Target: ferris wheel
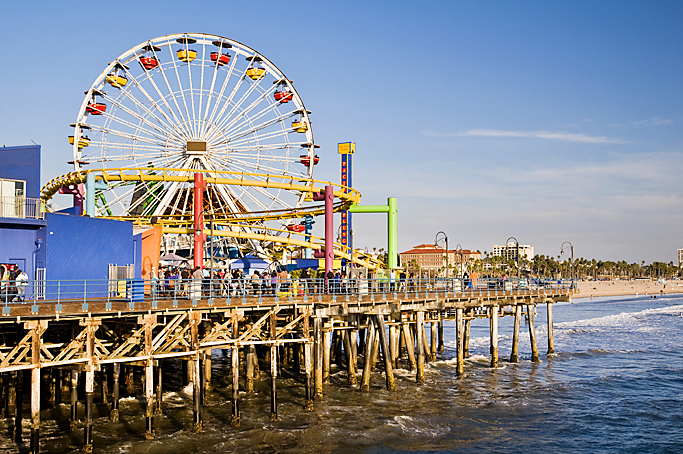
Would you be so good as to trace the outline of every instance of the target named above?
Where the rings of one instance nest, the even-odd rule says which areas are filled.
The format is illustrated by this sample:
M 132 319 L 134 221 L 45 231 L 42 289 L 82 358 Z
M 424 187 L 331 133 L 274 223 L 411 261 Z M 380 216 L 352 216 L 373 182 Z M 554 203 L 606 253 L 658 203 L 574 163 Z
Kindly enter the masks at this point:
M 203 34 L 174 34 L 153 39 L 133 47 L 109 63 L 86 92 L 69 140 L 73 147 L 73 163 L 75 170 L 141 168 L 154 175 L 156 169 L 177 169 L 179 175 L 196 169 L 210 177 L 231 175 L 237 178 L 267 181 L 270 175 L 309 180 L 318 161 L 308 112 L 291 81 L 266 57 L 239 42 L 215 35 Z M 174 217 L 192 214 L 192 184 L 178 181 L 139 181 L 113 184 L 96 192 L 96 216 Z M 204 212 L 226 216 L 255 212 L 267 212 L 299 208 L 306 195 L 266 185 L 214 185 L 206 189 Z

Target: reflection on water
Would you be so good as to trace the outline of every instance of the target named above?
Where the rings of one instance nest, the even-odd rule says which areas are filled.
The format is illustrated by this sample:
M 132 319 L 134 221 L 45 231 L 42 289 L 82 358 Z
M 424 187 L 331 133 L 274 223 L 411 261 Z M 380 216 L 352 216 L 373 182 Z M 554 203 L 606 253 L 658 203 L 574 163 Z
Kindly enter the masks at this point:
M 500 368 L 493 370 L 489 366 L 487 320 L 473 322 L 471 352 L 464 377 L 455 377 L 454 325 L 446 325 L 446 351 L 438 361 L 427 366 L 425 385 L 416 386 L 414 374 L 405 369 L 396 370 L 397 393 L 384 390 L 384 378 L 375 372 L 370 393 L 362 393 L 346 384 L 346 372 L 332 369 L 331 384 L 326 385 L 324 401 L 315 403 L 313 412 L 304 411 L 303 383 L 292 377 L 279 379 L 279 421 L 270 422 L 269 378 L 264 373 L 253 395 L 241 394 L 241 428 L 230 427 L 229 359 L 216 351 L 213 356 L 213 389 L 207 394 L 203 412 L 204 433 L 192 434 L 192 387 L 182 389 L 180 365 L 165 375 L 164 415 L 155 418 L 156 440 L 144 440 L 144 403 L 140 396 L 121 401 L 121 422 L 112 423 L 108 421 L 109 406 L 96 405 L 95 451 L 111 453 L 194 453 L 235 452 L 258 453 L 433 452 L 678 452 L 683 433 L 683 361 L 680 350 L 683 327 L 683 297 L 666 297 L 655 300 L 622 297 L 555 305 L 555 356 L 531 364 L 528 336 L 522 325 L 519 364 L 508 363 L 512 326 L 511 316 L 500 321 Z M 41 428 L 42 452 L 67 453 L 81 448 L 82 430 L 68 431 L 68 405 L 43 411 Z M 545 352 L 545 310 L 539 305 L 537 322 L 539 351 Z M 0 440 L 0 451 L 21 452 L 5 435 Z M 1 423 L 0 428 L 6 435 L 8 422 Z M 26 420 L 25 434 L 31 430 Z

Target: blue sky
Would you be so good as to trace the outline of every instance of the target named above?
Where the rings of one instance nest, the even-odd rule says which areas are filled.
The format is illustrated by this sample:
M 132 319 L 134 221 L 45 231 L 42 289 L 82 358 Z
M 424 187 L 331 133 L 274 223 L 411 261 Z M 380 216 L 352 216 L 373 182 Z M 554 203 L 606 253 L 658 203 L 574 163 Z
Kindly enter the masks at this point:
M 535 247 L 535 253 L 558 256 L 562 242 L 571 241 L 578 257 L 634 262 L 675 261 L 677 248 L 683 248 L 683 92 L 681 88 L 683 37 L 683 3 L 672 1 L 607 1 L 543 2 L 539 1 L 343 2 L 116 2 L 22 2 L 3 4 L 0 79 L 0 145 L 42 144 L 43 150 L 43 181 L 68 171 L 71 152 L 66 139 L 85 92 L 110 60 L 142 41 L 170 33 L 195 32 L 218 34 L 245 43 L 271 59 L 293 82 L 311 113 L 313 131 L 321 158 L 315 178 L 339 181 L 338 142 L 356 141 L 354 186 L 362 192 L 364 204 L 385 203 L 388 196 L 399 198 L 399 249 L 405 250 L 417 244 L 433 242 L 437 231 L 446 231 L 452 245 L 484 251 L 512 236 Z M 379 215 L 354 216 L 355 246 L 386 247 L 386 221 Z

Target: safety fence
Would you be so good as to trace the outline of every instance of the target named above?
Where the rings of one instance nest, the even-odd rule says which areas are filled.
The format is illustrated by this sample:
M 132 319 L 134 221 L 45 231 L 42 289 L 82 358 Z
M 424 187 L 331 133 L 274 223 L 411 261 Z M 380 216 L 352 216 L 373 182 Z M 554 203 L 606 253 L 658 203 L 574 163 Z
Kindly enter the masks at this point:
M 576 289 L 576 281 L 572 279 L 522 278 L 482 278 L 474 279 L 452 278 L 389 278 L 367 279 L 358 277 L 344 278 L 337 276 L 330 279 L 308 278 L 286 278 L 260 277 L 256 279 L 248 276 L 244 278 L 162 279 L 45 280 L 17 281 L 0 281 L 0 302 L 6 305 L 45 301 L 61 303 L 74 302 L 86 302 L 90 300 L 125 301 L 133 302 L 187 299 L 192 300 L 241 297 L 297 297 L 307 295 L 361 295 L 396 294 L 398 298 L 408 298 L 412 295 L 432 292 L 457 294 L 523 291 L 551 291 Z

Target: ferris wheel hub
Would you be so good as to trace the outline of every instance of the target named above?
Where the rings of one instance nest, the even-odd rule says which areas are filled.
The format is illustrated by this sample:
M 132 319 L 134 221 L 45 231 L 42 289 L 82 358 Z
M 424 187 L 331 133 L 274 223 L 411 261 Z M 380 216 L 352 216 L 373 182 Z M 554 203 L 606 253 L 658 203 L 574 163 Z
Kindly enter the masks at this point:
M 205 155 L 207 151 L 207 143 L 204 141 L 188 141 L 186 144 L 186 155 L 190 156 Z

